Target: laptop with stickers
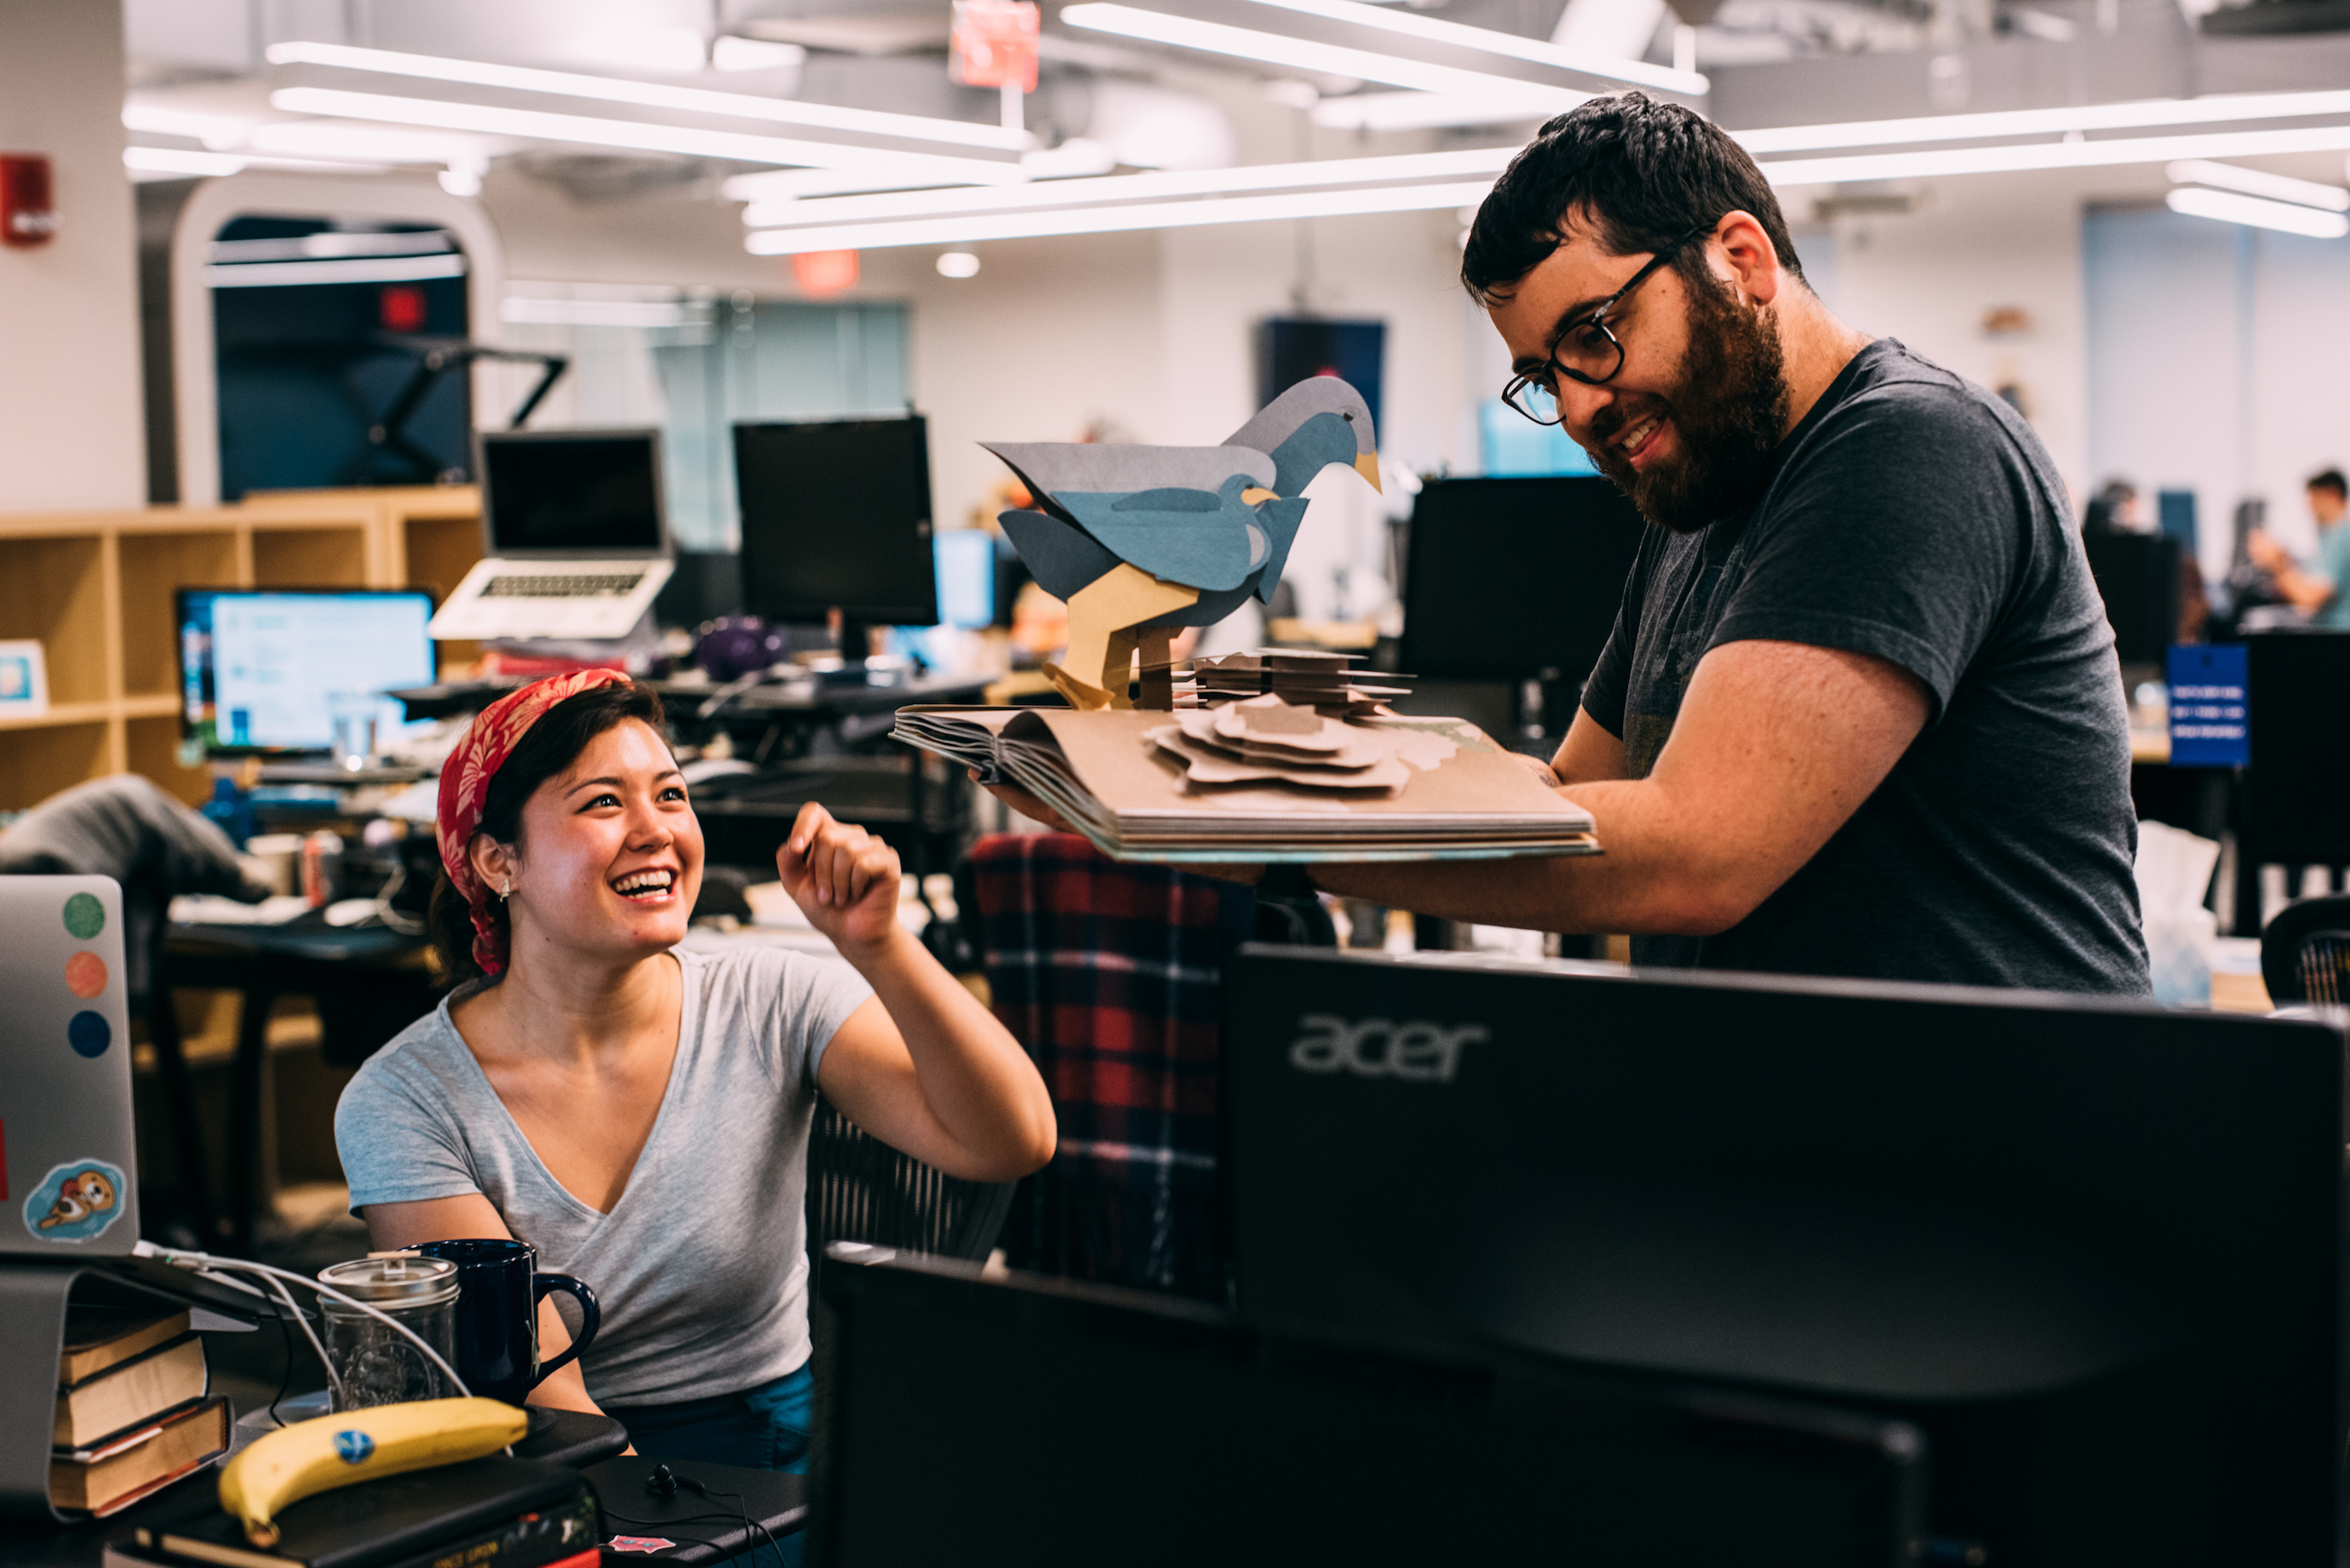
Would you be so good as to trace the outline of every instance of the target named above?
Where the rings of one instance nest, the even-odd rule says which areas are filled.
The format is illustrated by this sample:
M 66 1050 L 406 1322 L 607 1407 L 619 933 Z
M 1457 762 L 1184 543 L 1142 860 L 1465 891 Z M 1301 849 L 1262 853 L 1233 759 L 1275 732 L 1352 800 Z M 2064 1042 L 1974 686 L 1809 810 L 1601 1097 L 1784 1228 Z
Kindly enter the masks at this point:
M 0 1256 L 36 1256 L 62 1262 L 120 1257 L 130 1253 L 138 1239 L 131 1053 L 126 1002 L 121 890 L 112 878 L 91 876 L 0 877 Z

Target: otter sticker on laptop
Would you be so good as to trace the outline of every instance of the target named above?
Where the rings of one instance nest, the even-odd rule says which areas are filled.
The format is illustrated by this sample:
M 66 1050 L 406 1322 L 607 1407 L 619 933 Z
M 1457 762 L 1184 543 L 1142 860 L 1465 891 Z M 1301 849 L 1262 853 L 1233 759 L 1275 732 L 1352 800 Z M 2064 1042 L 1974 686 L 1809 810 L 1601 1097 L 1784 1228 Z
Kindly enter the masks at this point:
M 120 1218 L 127 1206 L 122 1199 L 129 1187 L 121 1169 L 100 1159 L 81 1159 L 57 1165 L 37 1184 L 23 1207 L 26 1226 L 37 1240 L 76 1244 L 99 1237 Z

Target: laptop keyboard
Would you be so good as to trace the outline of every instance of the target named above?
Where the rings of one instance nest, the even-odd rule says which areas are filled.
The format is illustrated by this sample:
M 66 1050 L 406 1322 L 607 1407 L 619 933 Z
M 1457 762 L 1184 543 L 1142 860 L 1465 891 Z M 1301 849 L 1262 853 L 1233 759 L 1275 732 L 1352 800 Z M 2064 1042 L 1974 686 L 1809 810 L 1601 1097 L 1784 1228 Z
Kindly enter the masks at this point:
M 601 597 L 623 597 L 634 591 L 643 579 L 643 572 L 630 573 L 604 573 L 503 575 L 491 577 L 481 592 L 483 597 L 513 597 L 554 598 Z

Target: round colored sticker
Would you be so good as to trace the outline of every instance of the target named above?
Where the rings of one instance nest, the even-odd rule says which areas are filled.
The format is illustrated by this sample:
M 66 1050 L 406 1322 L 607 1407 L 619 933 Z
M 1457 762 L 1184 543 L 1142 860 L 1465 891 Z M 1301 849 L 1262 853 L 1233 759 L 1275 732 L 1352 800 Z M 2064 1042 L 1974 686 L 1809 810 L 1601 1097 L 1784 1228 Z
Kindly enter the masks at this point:
M 362 1430 L 351 1429 L 336 1433 L 333 1440 L 338 1456 L 348 1464 L 358 1465 L 369 1459 L 375 1450 L 375 1443 L 370 1435 Z
M 75 954 L 68 960 L 65 971 L 66 983 L 75 995 L 86 999 L 93 998 L 104 992 L 108 980 L 107 969 L 102 960 L 94 952 L 83 951 Z
M 66 929 L 72 937 L 86 940 L 95 938 L 105 927 L 105 912 L 103 905 L 94 895 L 84 892 L 72 895 L 64 905 L 63 917 Z
M 85 1058 L 94 1058 L 103 1054 L 110 1045 L 111 1029 L 105 1017 L 95 1011 L 83 1011 L 75 1014 L 68 1023 L 68 1041 L 73 1050 Z

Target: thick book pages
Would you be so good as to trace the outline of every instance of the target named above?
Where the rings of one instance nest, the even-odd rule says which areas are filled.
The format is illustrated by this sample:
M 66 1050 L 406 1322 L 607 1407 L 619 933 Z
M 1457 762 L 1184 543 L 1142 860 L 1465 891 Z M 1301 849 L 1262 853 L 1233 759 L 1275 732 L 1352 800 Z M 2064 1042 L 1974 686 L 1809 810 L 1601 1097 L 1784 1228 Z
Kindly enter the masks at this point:
M 230 1438 L 230 1416 L 227 1399 L 216 1397 L 172 1412 L 162 1418 L 111 1438 L 93 1448 L 53 1455 L 49 1477 L 50 1500 L 57 1508 L 110 1513 L 226 1451 Z
M 895 738 L 979 769 L 983 779 L 1017 784 L 1051 807 L 1106 854 L 1116 859 L 1180 863 L 1429 860 L 1597 853 L 1599 847 L 1589 814 L 1539 782 L 1524 765 L 1464 720 L 1403 716 L 1357 721 L 1361 729 L 1405 740 L 1399 784 L 1378 788 L 1312 787 L 1273 778 L 1225 784 L 1195 783 L 1193 774 L 1226 760 L 1201 754 L 1180 735 L 1180 713 L 1151 711 L 916 706 L 898 710 Z
M 71 1386 L 191 1332 L 189 1310 L 155 1303 L 76 1303 L 69 1307 L 63 1339 L 59 1381 L 62 1386 Z
M 52 1436 L 52 1448 L 64 1450 L 82 1449 L 204 1395 L 209 1382 L 202 1338 L 192 1333 L 60 1390 Z
M 391 1475 L 303 1499 L 276 1516 L 281 1533 L 276 1546 L 263 1550 L 249 1543 L 240 1522 L 224 1511 L 154 1532 L 140 1532 L 140 1545 L 179 1559 L 236 1568 L 403 1568 L 413 1560 L 433 1563 L 454 1543 L 505 1526 L 527 1513 L 564 1513 L 582 1494 L 578 1472 L 566 1467 L 504 1456 Z M 515 1560 L 504 1568 L 531 1568 Z

